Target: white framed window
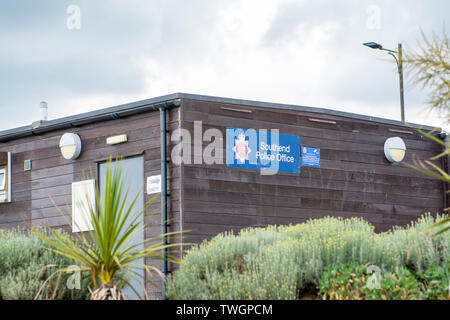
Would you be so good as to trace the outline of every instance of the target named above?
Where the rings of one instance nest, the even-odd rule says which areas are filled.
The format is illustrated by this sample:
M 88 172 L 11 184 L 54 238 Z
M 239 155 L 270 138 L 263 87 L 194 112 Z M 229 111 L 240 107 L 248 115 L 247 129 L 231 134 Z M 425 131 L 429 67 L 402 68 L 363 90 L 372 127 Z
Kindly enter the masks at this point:
M 11 202 L 12 197 L 11 196 L 11 177 L 12 173 L 11 160 L 12 157 L 10 152 L 0 152 L 0 203 L 7 203 Z
M 95 197 L 95 180 L 87 180 L 72 183 L 72 232 L 82 232 L 86 231 L 93 230 L 92 222 L 91 217 L 91 208 L 96 212 Z
M 4 191 L 6 186 L 6 170 L 5 168 L 1 168 L 0 171 L 0 191 Z

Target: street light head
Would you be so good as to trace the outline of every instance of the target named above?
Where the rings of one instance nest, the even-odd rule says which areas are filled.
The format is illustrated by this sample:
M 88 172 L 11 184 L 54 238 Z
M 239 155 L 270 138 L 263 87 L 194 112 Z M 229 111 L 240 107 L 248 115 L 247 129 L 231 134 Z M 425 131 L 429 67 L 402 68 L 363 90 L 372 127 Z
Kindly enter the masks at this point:
M 385 51 L 394 58 L 398 68 L 399 79 L 400 85 L 400 94 L 401 116 L 401 121 L 405 123 L 404 108 L 404 98 L 403 79 L 402 52 L 402 48 L 401 44 L 398 44 L 398 51 L 383 48 L 382 45 L 379 44 L 375 42 L 365 42 L 367 43 L 363 43 L 363 45 L 373 49 L 377 49 Z
M 363 43 L 363 45 L 373 49 L 378 49 L 382 50 L 383 49 L 382 45 L 379 44 L 374 42 L 366 42 L 368 43 Z

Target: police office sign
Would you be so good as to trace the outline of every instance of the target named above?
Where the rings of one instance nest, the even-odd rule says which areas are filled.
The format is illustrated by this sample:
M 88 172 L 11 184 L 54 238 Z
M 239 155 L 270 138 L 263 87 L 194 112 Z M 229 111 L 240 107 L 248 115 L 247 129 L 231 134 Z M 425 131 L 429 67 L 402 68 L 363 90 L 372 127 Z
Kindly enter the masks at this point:
M 269 131 L 265 129 L 258 130 L 226 127 L 226 139 L 223 139 L 223 131 L 216 128 L 210 128 L 203 132 L 203 128 L 202 121 L 194 121 L 194 126 L 193 135 L 187 128 L 178 128 L 173 131 L 171 137 L 171 142 L 175 143 L 171 153 L 171 161 L 176 165 L 187 164 L 202 164 L 211 165 L 216 164 L 223 165 L 224 157 L 224 152 L 226 152 L 226 163 L 228 167 L 243 168 L 258 170 L 264 175 L 272 175 L 278 172 L 296 173 L 300 174 L 300 137 L 295 135 L 279 134 L 279 129 L 272 129 Z M 204 141 L 209 143 L 205 146 Z
M 260 170 L 262 174 L 276 174 L 277 172 L 300 173 L 300 137 L 295 135 L 279 134 L 277 129 L 269 132 L 266 130 L 261 130 L 233 128 L 228 127 L 226 130 L 226 156 L 227 166 L 232 167 Z

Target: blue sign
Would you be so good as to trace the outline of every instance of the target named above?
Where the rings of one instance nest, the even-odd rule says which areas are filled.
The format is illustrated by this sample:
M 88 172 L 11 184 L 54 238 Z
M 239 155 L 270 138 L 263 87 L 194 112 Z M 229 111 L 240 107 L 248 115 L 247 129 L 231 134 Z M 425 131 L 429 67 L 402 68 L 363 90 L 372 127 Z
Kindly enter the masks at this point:
M 320 167 L 320 149 L 318 148 L 314 148 L 306 147 L 302 146 L 301 161 L 302 166 L 316 167 Z
M 262 170 L 277 172 L 300 173 L 300 136 L 275 133 L 264 130 L 257 131 L 253 129 L 226 128 L 226 152 L 227 166 L 232 167 Z

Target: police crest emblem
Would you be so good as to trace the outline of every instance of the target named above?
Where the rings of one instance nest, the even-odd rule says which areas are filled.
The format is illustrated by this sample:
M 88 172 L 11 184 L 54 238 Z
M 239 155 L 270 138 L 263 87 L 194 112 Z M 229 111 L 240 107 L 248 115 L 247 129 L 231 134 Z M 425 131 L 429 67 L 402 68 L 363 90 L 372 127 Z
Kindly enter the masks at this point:
M 251 150 L 248 146 L 248 141 L 245 140 L 245 135 L 241 134 L 240 134 L 236 140 L 235 138 L 235 145 L 232 150 L 234 151 L 235 155 L 235 159 L 239 160 L 242 164 L 246 161 L 244 160 L 249 160 L 249 155 L 251 151 Z

